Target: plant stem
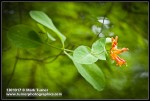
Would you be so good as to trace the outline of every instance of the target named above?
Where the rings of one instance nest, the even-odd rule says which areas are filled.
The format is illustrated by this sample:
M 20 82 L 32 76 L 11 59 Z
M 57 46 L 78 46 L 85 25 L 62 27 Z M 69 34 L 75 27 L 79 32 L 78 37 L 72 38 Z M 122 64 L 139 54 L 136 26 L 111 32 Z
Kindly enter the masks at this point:
M 20 59 L 18 59 L 19 53 L 19 49 L 17 49 L 17 52 L 15 62 L 13 66 L 13 70 L 7 84 L 7 88 L 9 88 L 10 82 L 11 82 L 13 77 L 15 73 L 16 68 L 18 60 Z
M 50 44 L 45 44 L 52 47 L 56 49 L 66 51 L 73 52 L 73 50 L 71 50 L 63 48 L 59 48 L 54 46 Z
M 50 46 L 51 46 L 51 47 L 59 50 L 63 50 L 64 49 L 60 48 L 54 46 L 50 44 L 44 44 Z
M 73 50 L 65 49 L 63 50 L 66 51 L 73 52 Z

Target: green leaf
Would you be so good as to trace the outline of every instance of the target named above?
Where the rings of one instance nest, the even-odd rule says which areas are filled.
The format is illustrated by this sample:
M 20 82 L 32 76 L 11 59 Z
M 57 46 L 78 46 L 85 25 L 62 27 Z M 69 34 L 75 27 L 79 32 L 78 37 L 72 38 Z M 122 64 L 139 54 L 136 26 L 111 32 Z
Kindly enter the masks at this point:
M 89 47 L 85 46 L 80 46 L 76 48 L 73 53 L 73 57 L 76 62 L 82 64 L 91 64 L 97 61 L 99 59 L 97 58 L 91 54 L 91 51 Z
M 104 89 L 105 85 L 105 78 L 103 72 L 101 70 L 95 63 L 91 64 L 81 64 L 74 62 L 75 65 L 79 73 L 90 83 L 93 87 L 99 91 L 102 91 Z
M 52 21 L 44 12 L 40 11 L 30 11 L 30 13 L 29 13 L 32 19 L 33 19 L 39 23 L 50 29 L 55 32 L 60 39 L 62 43 L 63 47 L 64 47 L 64 42 L 66 39 L 66 38 L 54 25 Z
M 46 34 L 49 39 L 53 41 L 56 41 L 56 39 L 49 33 L 45 30 L 44 26 L 40 25 L 42 24 L 37 23 L 37 25 L 41 30 L 42 32 Z
M 48 33 L 46 33 L 49 39 L 53 41 L 57 41 L 56 40 L 51 34 L 47 32 Z
M 87 81 L 93 86 L 96 90 L 101 91 L 104 89 L 105 85 L 105 78 L 103 72 L 101 70 L 95 63 L 91 64 L 80 64 L 75 61 L 73 57 L 66 52 L 64 53 L 72 60 L 78 71 L 86 80 Z
M 105 45 L 105 40 L 107 39 L 103 38 L 100 38 L 100 39 L 93 43 L 91 51 L 92 55 L 93 55 L 99 59 L 102 60 L 106 60 L 106 55 L 105 57 L 106 52 Z
M 25 25 L 16 25 L 12 27 L 8 30 L 7 36 L 8 38 L 11 42 L 13 44 L 17 47 L 20 48 L 34 48 L 39 46 L 42 45 L 42 42 L 40 38 L 36 32 L 32 29 L 29 27 Z
M 42 32 L 45 33 L 46 33 L 46 30 L 45 29 L 41 24 L 37 23 L 37 25 Z

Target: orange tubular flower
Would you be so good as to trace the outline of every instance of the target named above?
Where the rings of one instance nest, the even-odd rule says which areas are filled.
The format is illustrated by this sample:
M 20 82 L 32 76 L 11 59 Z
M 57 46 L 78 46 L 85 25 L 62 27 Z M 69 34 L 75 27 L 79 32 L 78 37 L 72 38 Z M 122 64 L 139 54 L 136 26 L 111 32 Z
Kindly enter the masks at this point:
M 126 64 L 126 61 L 118 56 L 118 54 L 119 54 L 128 50 L 130 49 L 127 48 L 117 49 L 117 46 L 118 42 L 117 44 L 118 38 L 118 36 L 116 36 L 115 39 L 112 37 L 112 47 L 110 53 L 111 58 L 117 62 L 116 66 L 117 65 L 122 66 L 124 64 Z

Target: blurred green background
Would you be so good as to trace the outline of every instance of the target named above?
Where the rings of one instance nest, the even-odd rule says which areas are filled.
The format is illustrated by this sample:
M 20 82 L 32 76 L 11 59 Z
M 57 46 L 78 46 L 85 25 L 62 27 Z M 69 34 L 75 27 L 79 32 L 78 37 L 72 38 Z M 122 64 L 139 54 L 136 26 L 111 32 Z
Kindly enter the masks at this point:
M 19 97 L 17 98 L 50 99 L 148 99 L 148 76 L 149 78 L 148 68 L 149 64 L 148 63 L 148 2 L 2 2 L 2 98 L 13 98 L 11 97 L 6 97 L 6 88 L 48 88 L 50 92 L 60 92 L 64 95 L 57 97 Z M 39 32 L 40 31 L 34 20 L 29 16 L 29 10 L 37 10 L 45 12 L 52 20 L 55 26 L 67 37 L 67 41 L 65 43 L 68 48 L 73 50 L 80 45 L 85 45 L 91 47 L 92 43 L 98 39 L 96 37 L 99 32 L 103 32 L 98 37 L 112 37 L 119 36 L 119 40 L 118 45 L 119 48 L 125 47 L 129 48 L 129 51 L 119 55 L 127 61 L 128 66 L 118 67 L 110 58 L 108 55 L 106 61 L 97 61 L 96 63 L 102 70 L 105 76 L 106 80 L 106 85 L 103 91 L 99 92 L 92 87 L 78 72 L 76 68 L 70 59 L 59 50 L 55 49 L 51 47 L 41 46 L 39 48 L 27 49 L 19 49 L 14 46 L 7 38 L 7 32 L 10 27 L 19 24 L 24 24 L 34 29 Z M 61 44 L 58 38 L 56 36 L 56 41 L 51 44 L 61 48 Z M 47 58 L 47 64 L 36 60 L 38 59 Z M 107 45 L 108 53 L 112 44 Z M 102 24 L 102 20 L 104 20 L 104 24 Z

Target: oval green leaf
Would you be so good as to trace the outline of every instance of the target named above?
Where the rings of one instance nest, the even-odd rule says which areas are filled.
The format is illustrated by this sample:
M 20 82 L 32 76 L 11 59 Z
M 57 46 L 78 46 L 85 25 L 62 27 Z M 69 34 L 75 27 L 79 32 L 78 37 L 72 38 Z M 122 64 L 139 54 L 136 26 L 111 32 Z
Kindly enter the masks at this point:
M 85 64 L 91 64 L 97 61 L 99 59 L 97 58 L 91 54 L 91 51 L 89 47 L 85 46 L 80 46 L 78 47 L 74 50 L 73 55 L 74 61 L 78 62 L 76 63 Z
M 50 29 L 55 32 L 60 39 L 63 45 L 64 48 L 64 42 L 66 39 L 66 38 L 54 25 L 52 21 L 44 12 L 40 11 L 30 11 L 30 13 L 29 13 L 32 19 L 33 19 L 39 23 Z
M 93 55 L 99 59 L 102 60 L 106 60 L 106 58 L 105 54 L 107 54 L 106 51 L 105 47 L 105 43 L 106 39 L 104 38 L 100 38 L 100 39 L 93 43 L 92 46 L 91 52 L 92 54 Z
M 96 90 L 101 91 L 104 89 L 105 85 L 105 77 L 102 71 L 101 70 L 95 63 L 91 64 L 80 64 L 75 61 L 73 57 L 66 52 L 64 53 L 72 60 L 78 71 L 86 80 L 88 82 L 93 86 Z
M 36 32 L 32 29 L 29 27 L 25 25 L 16 25 L 12 27 L 8 30 L 7 36 L 8 38 L 11 42 L 13 44 L 17 47 L 20 48 L 35 48 L 43 44 L 42 43 L 42 42 L 40 38 Z
M 75 65 L 79 73 L 90 83 L 93 87 L 99 91 L 102 91 L 104 89 L 105 85 L 105 78 L 103 72 L 101 70 L 95 63 L 91 64 L 81 64 L 74 62 Z

